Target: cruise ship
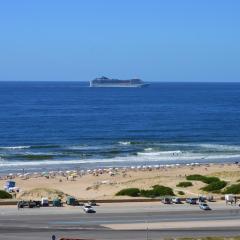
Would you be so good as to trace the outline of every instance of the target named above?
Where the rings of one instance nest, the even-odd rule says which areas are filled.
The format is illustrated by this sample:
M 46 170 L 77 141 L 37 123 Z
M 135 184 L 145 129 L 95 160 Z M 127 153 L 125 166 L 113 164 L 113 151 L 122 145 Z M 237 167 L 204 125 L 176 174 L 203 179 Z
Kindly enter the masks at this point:
M 149 85 L 145 83 L 140 79 L 132 79 L 126 80 L 112 79 L 103 76 L 103 77 L 93 79 L 95 80 L 90 81 L 90 87 L 132 87 L 139 88 L 144 87 Z

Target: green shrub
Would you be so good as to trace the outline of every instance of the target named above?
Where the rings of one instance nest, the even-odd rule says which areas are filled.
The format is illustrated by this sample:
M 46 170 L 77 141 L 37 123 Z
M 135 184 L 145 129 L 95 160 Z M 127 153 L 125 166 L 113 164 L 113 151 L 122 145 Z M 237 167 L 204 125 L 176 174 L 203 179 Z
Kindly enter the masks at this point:
M 163 196 L 174 196 L 173 190 L 171 188 L 159 185 L 156 185 L 151 188 L 153 189 L 145 190 L 140 190 L 137 188 L 131 188 L 123 189 L 116 194 L 118 196 L 124 196 L 139 197 L 137 196 L 152 198 Z
M 140 195 L 144 197 L 151 197 L 151 198 L 163 196 L 174 196 L 174 194 L 172 188 L 167 187 L 160 185 L 156 185 L 151 188 L 153 189 L 147 190 L 141 190 Z
M 207 192 L 213 192 L 218 193 L 216 192 L 224 188 L 227 184 L 227 182 L 223 181 L 215 181 L 217 182 L 213 182 L 202 188 L 202 190 L 206 191 Z
M 193 186 L 192 182 L 180 182 L 175 186 L 180 187 L 188 187 Z
M 140 194 L 140 190 L 137 188 L 128 188 L 120 190 L 118 193 L 115 194 L 118 196 L 125 196 L 138 197 Z
M 222 181 L 217 177 L 206 177 L 205 183 L 210 184 L 218 181 Z
M 240 194 L 240 184 L 234 184 L 226 188 L 227 189 L 223 192 L 226 194 Z
M 186 194 L 182 191 L 178 191 L 178 194 L 180 195 L 184 195 Z
M 190 175 L 185 178 L 188 180 L 201 181 L 207 184 L 209 184 L 213 182 L 219 181 L 221 180 L 217 177 L 209 177 L 197 174 L 193 174 L 195 175 Z
M 3 190 L 0 190 L 0 199 L 11 199 L 12 197 L 13 196 L 9 193 Z

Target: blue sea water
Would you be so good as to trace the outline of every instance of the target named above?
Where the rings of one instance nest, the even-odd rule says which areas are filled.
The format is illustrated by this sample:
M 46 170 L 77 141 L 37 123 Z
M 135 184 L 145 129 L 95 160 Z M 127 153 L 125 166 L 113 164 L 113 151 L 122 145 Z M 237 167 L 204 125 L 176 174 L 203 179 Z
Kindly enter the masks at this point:
M 79 168 L 113 166 L 142 165 L 196 162 L 203 162 L 234 161 L 240 159 L 240 83 L 153 83 L 147 88 L 88 88 L 88 83 L 78 82 L 0 82 L 0 161 L 1 171 L 18 170 L 23 168 L 31 170 L 42 169 L 69 168 Z

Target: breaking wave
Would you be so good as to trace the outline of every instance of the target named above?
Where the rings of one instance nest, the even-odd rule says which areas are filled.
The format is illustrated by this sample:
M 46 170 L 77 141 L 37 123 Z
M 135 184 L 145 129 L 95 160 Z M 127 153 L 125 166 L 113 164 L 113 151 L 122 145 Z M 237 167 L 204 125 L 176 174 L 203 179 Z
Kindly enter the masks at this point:
M 11 150 L 12 148 L 12 150 L 19 149 L 27 149 L 32 147 L 30 146 L 5 146 L 7 147 L 0 146 L 0 149 L 7 149 Z

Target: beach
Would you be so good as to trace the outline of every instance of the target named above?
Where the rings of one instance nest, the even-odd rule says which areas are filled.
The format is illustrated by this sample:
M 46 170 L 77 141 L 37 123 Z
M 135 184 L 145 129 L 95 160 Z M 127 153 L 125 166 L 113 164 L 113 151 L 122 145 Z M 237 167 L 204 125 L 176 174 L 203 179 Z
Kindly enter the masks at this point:
M 192 181 L 193 186 L 185 188 L 176 186 L 179 182 L 186 181 L 186 175 L 199 174 L 206 176 L 213 176 L 218 177 L 222 180 L 226 181 L 228 185 L 236 183 L 240 176 L 240 166 L 237 164 L 192 164 L 182 165 L 177 164 L 162 166 L 158 165 L 152 166 L 134 166 L 127 168 L 111 168 L 86 170 L 78 171 L 80 170 L 57 171 L 28 173 L 22 174 L 13 174 L 2 176 L 0 184 L 3 187 L 7 179 L 13 179 L 20 191 L 16 196 L 19 199 L 39 199 L 42 197 L 47 197 L 52 198 L 59 193 L 55 193 L 47 190 L 56 190 L 62 193 L 63 197 L 69 195 L 73 196 L 79 199 L 86 200 L 92 199 L 96 200 L 103 199 L 117 199 L 130 198 L 125 196 L 115 196 L 117 192 L 125 188 L 130 188 L 149 189 L 155 185 L 162 185 L 173 188 L 172 189 L 177 196 L 179 191 L 183 191 L 185 196 L 197 196 L 201 194 L 206 195 L 208 194 L 200 189 L 207 184 L 199 181 Z M 210 194 L 212 195 L 219 196 L 218 194 Z

